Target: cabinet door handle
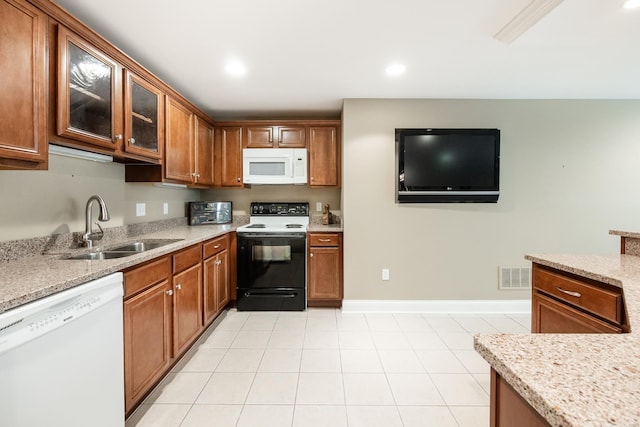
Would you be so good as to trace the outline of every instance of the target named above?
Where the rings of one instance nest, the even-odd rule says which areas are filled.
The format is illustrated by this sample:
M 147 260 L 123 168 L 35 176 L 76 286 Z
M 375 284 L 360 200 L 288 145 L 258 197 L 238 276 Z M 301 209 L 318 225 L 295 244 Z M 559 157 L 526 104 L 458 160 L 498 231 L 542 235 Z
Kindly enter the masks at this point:
M 310 257 L 313 257 L 315 255 L 312 253 L 310 253 Z
M 114 136 L 114 140 L 120 140 L 122 139 L 122 135 L 120 134 L 118 134 Z
M 241 182 L 241 178 L 238 177 L 237 180 L 237 182 Z
M 136 143 L 135 138 L 130 138 L 129 137 L 128 142 L 133 145 L 134 144 Z
M 574 297 L 579 298 L 582 296 L 581 293 L 573 291 L 569 291 L 561 288 L 562 287 L 556 287 L 557 290 L 563 293 Z
M 171 296 L 173 295 L 173 290 L 169 290 L 165 291 L 166 295 Z
M 182 287 L 181 284 L 178 284 L 175 286 L 176 290 L 181 290 Z
M 217 260 L 215 263 L 215 265 L 219 265 L 223 262 L 221 260 Z

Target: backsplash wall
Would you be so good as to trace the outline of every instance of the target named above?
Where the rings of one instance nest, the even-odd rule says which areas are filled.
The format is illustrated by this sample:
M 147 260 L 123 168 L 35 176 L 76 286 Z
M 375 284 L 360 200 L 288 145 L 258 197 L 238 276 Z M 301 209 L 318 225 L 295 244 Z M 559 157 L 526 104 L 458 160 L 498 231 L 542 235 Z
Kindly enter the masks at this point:
M 101 163 L 58 156 L 50 155 L 48 171 L 0 171 L 0 241 L 6 241 L 45 236 L 84 230 L 85 224 L 84 213 L 87 200 L 93 194 L 99 195 L 105 200 L 111 216 L 111 221 L 100 224 L 105 228 L 137 223 L 186 216 L 185 202 L 199 199 L 201 191 L 181 188 L 160 187 L 150 184 L 135 184 L 125 183 L 124 174 L 124 165 L 116 163 Z M 143 217 L 136 217 L 136 203 L 145 203 L 147 214 Z M 169 214 L 163 214 L 163 205 L 168 202 Z M 97 207 L 94 205 L 94 218 L 97 218 Z
M 306 186 L 288 185 L 255 185 L 251 187 L 235 189 L 218 189 L 202 190 L 202 196 L 203 200 L 223 201 L 232 201 L 234 214 L 249 214 L 250 202 L 310 202 L 310 215 L 322 214 L 322 212 L 316 210 L 316 203 L 329 203 L 331 212 L 340 214 L 340 189 L 332 188 L 325 188 L 311 189 Z

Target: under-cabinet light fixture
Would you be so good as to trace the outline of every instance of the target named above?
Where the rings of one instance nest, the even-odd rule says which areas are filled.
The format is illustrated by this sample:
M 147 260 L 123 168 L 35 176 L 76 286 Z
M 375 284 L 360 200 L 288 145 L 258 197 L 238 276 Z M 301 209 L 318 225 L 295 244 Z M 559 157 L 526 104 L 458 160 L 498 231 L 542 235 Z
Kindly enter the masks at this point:
M 99 154 L 77 149 L 60 146 L 52 144 L 49 144 L 49 154 L 57 155 L 61 156 L 74 158 L 83 160 L 87 160 L 104 163 L 113 162 L 113 157 L 108 155 Z
M 162 182 L 163 183 L 154 183 L 153 185 L 157 187 L 165 188 L 182 189 L 187 188 L 187 185 L 183 184 L 166 183 Z
M 508 23 L 494 35 L 495 39 L 508 44 L 514 41 L 565 0 L 533 0 Z

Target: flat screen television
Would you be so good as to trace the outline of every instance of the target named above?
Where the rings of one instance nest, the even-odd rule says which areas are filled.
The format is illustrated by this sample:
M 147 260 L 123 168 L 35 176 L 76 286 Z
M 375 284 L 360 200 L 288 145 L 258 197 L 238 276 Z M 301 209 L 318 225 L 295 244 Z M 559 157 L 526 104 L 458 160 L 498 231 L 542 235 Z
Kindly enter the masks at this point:
M 410 129 L 403 128 L 395 130 L 396 144 L 396 203 L 462 203 L 466 202 L 487 203 L 496 203 L 499 195 L 500 129 Z

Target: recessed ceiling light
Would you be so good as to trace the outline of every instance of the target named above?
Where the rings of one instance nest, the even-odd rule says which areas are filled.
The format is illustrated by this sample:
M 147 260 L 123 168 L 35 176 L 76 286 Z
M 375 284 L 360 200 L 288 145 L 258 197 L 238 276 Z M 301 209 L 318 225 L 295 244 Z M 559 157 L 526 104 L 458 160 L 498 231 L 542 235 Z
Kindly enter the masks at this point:
M 406 70 L 406 66 L 402 64 L 396 63 L 389 65 L 386 69 L 386 73 L 390 76 L 397 76 L 403 74 Z
M 640 7 L 640 0 L 626 0 L 623 4 L 623 8 L 626 9 L 632 9 Z
M 232 76 L 236 77 L 240 77 L 246 74 L 246 66 L 242 63 L 236 60 L 231 60 L 226 63 L 225 67 L 225 71 Z

